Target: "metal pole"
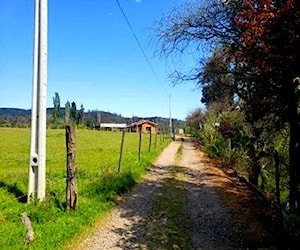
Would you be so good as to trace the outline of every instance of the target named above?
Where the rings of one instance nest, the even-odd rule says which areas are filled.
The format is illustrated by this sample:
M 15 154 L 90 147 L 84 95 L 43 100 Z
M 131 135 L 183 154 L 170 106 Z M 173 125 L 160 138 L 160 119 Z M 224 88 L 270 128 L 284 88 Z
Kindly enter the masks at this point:
M 47 0 L 35 0 L 34 50 L 33 71 L 32 98 L 31 131 L 31 141 L 30 154 L 29 173 L 28 196 L 28 201 L 33 199 L 44 200 L 45 196 L 46 170 L 46 114 L 46 99 L 47 77 Z

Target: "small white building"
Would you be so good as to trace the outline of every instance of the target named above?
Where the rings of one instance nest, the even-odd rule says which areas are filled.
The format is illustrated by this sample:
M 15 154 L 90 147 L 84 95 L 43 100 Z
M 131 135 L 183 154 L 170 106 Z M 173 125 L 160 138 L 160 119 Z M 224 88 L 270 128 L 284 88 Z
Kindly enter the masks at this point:
M 112 131 L 117 130 L 128 129 L 129 131 L 130 126 L 125 123 L 101 123 L 100 126 L 100 128 L 107 129 L 111 130 Z

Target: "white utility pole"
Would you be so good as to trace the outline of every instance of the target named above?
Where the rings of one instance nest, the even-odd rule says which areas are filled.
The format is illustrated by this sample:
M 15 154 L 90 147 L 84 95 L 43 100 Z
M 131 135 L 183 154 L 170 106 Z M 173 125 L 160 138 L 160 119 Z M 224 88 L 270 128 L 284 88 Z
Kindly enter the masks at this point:
M 28 195 L 28 203 L 33 199 L 44 200 L 45 196 L 46 182 L 46 104 L 47 82 L 47 0 L 35 0 L 34 38 L 34 49 L 33 72 L 32 95 L 31 131 L 31 140 L 30 155 L 29 172 Z

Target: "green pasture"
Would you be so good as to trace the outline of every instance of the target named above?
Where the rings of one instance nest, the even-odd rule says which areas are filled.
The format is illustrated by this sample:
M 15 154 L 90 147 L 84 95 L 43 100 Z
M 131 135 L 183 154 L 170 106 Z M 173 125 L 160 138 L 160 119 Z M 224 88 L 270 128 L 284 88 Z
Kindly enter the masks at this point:
M 170 142 L 170 138 L 163 140 L 162 135 L 152 136 L 151 152 L 148 152 L 150 134 L 142 134 L 142 141 L 141 160 L 138 162 L 138 147 L 139 137 L 137 133 L 126 133 L 125 138 L 122 169 L 120 173 L 117 172 L 119 160 L 121 137 L 121 132 L 113 132 L 86 130 L 76 130 L 76 149 L 79 207 L 77 211 L 65 211 L 66 163 L 65 130 L 47 130 L 47 155 L 46 164 L 47 186 L 46 191 L 47 195 L 45 203 L 27 204 L 28 167 L 29 163 L 30 135 L 30 129 L 0 128 L 0 249 L 60 249 L 74 237 L 91 225 L 102 215 L 111 208 L 118 194 L 124 192 L 134 185 L 152 162 L 156 159 L 166 145 Z M 27 246 L 24 242 L 26 231 L 19 216 L 23 211 L 27 213 L 31 220 L 35 235 L 35 239 L 33 243 Z

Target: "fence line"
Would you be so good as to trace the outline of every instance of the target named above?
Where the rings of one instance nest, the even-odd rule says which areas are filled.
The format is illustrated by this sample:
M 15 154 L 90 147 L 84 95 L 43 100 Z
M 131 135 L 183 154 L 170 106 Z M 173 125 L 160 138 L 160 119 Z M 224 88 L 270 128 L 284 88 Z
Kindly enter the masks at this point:
M 5 159 L 0 159 L 0 163 L 8 163 L 13 162 L 28 161 L 29 164 L 30 157 L 28 152 L 28 158 L 27 156 L 25 157 L 21 157 L 8 159 L 4 160 Z M 59 153 L 57 154 L 49 154 L 47 155 L 47 159 L 55 157 L 55 158 L 60 157 L 65 157 L 65 154 Z
M 47 184 L 47 187 L 53 187 L 63 184 L 61 183 L 66 183 L 67 179 L 67 177 L 58 177 L 60 176 L 55 177 L 56 180 L 54 181 L 50 179 L 52 174 L 48 172 Z M 10 163 L 15 162 L 16 164 L 21 162 L 20 161 L 28 162 L 29 165 L 29 163 L 30 158 L 28 154 L 28 157 L 22 157 L 7 159 L 0 159 L 0 163 Z M 19 196 L 15 196 L 15 197 L 4 202 L 0 203 L 0 206 L 4 206 L 9 203 L 12 203 L 16 201 L 20 201 L 23 198 L 28 196 L 28 194 L 23 194 Z M 65 158 L 67 154 L 63 153 L 57 153 L 53 154 L 47 154 L 46 159 L 51 159 L 52 162 L 56 162 L 56 158 Z M 142 133 L 139 133 L 139 143 L 138 141 L 139 147 L 138 158 L 140 162 L 140 160 L 142 156 Z M 3 190 L 6 190 L 9 194 L 14 195 L 14 193 L 9 190 L 11 184 L 5 184 L 4 182 Z M 150 134 L 148 149 L 148 153 L 150 153 L 152 144 L 153 144 L 153 141 Z M 12 182 L 17 183 L 25 180 L 20 178 Z M 154 143 L 156 148 L 157 138 L 157 134 L 155 137 L 155 141 Z M 27 172 L 27 167 L 26 170 L 24 168 L 24 172 Z M 47 171 L 51 171 L 51 167 Z M 19 191 L 23 193 L 21 190 Z M 160 142 L 161 144 L 161 139 Z M 145 144 L 143 147 L 144 148 Z
M 27 197 L 27 194 L 25 194 L 20 196 L 19 196 L 5 202 L 1 203 L 0 202 L 1 207 L 3 205 L 9 204 L 7 203 L 16 202 L 14 201 L 19 200 L 24 197 Z
M 7 201 L 0 203 L 0 206 L 6 205 L 6 204 L 14 202 L 17 200 L 19 201 L 21 199 L 28 196 L 28 194 L 24 194 L 22 195 L 13 197 L 15 198 L 10 199 Z M 62 183 L 65 183 L 67 179 L 68 178 L 64 177 L 62 179 L 55 182 L 51 181 L 51 183 L 47 182 L 47 184 L 48 187 L 52 187 L 58 185 Z M 8 193 L 12 195 L 13 195 L 13 193 L 7 190 Z M 48 181 L 50 179 L 46 180 Z

